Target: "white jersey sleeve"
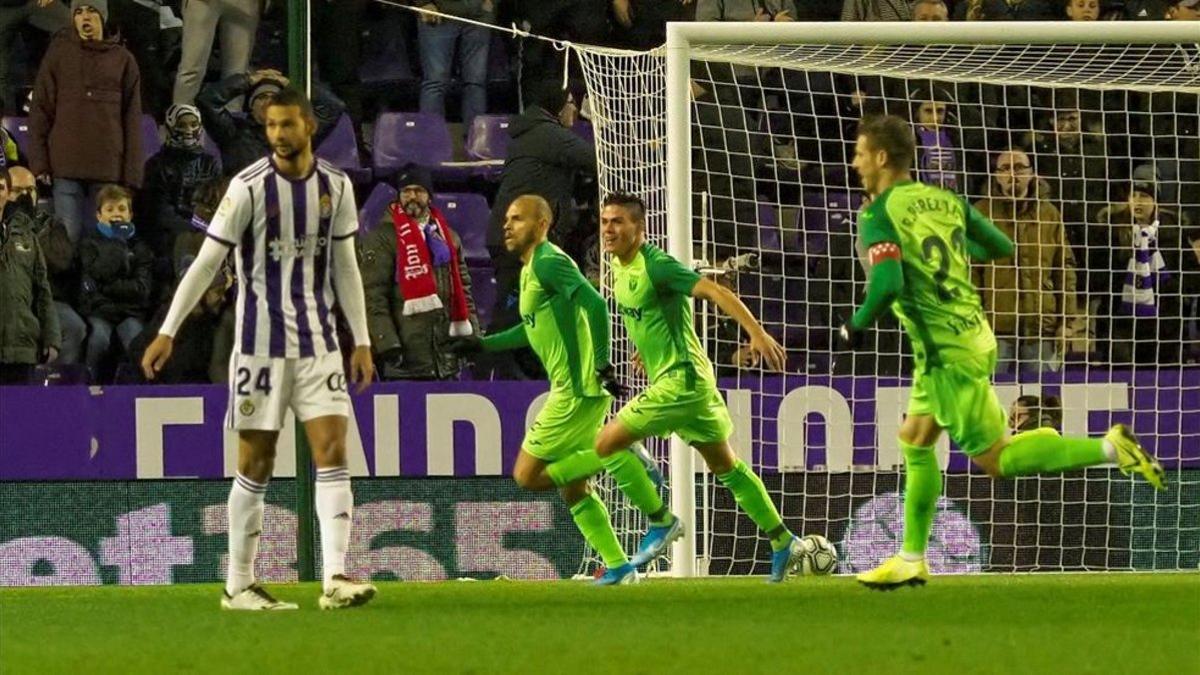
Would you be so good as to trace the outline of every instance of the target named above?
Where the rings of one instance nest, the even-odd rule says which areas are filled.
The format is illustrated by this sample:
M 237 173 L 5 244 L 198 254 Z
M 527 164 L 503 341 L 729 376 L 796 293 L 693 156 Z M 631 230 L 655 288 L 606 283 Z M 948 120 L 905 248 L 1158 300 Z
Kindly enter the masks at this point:
M 207 235 L 231 247 L 236 246 L 240 240 L 245 230 L 253 221 L 253 202 L 248 186 L 238 177 L 234 176 L 207 230 Z
M 348 177 L 342 175 L 340 180 L 341 186 L 340 193 L 336 196 L 331 227 L 331 235 L 333 239 L 345 239 L 355 234 L 358 229 L 358 214 L 352 184 Z

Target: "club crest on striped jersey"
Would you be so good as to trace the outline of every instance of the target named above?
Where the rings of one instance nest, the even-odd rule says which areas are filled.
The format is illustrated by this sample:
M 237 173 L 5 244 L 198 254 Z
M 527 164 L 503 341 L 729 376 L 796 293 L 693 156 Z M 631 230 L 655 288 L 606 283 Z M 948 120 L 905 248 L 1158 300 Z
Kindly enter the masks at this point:
M 332 214 L 332 200 L 328 194 L 325 194 L 320 197 L 319 204 L 319 210 L 320 218 L 325 219 L 329 219 Z

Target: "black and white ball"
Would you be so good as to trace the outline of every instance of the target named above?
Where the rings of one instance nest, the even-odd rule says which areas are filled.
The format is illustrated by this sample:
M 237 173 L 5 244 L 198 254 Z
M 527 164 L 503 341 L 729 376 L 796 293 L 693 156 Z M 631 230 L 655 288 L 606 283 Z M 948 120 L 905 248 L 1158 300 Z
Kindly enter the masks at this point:
M 794 569 L 796 574 L 806 576 L 813 576 L 828 575 L 836 569 L 837 563 L 837 550 L 825 537 L 815 534 L 810 534 L 801 538 L 796 545 L 798 549 Z

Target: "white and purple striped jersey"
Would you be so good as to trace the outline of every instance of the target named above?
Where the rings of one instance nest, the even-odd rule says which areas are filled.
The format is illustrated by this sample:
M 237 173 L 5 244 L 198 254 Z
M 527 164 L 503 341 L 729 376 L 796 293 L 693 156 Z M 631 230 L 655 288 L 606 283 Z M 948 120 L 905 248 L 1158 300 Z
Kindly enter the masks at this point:
M 339 350 L 333 310 L 335 299 L 331 270 L 332 241 L 353 237 L 357 229 L 357 212 L 352 185 L 347 175 L 320 158 L 307 178 L 293 180 L 279 173 L 270 158 L 265 158 L 244 169 L 232 179 L 227 192 L 206 232 L 209 237 L 234 248 L 239 289 L 236 312 L 235 351 L 245 355 L 281 358 L 314 357 Z

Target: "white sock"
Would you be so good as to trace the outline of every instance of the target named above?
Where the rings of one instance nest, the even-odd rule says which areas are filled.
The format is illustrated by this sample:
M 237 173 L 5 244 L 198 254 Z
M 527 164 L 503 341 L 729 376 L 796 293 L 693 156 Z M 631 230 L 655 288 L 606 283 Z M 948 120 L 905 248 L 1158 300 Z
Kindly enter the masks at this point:
M 925 556 L 923 554 L 907 552 L 902 550 L 899 555 L 904 560 L 908 562 L 914 562 L 922 560 Z
M 350 475 L 347 467 L 318 468 L 315 483 L 315 496 L 316 510 L 320 526 L 324 582 L 327 587 L 333 575 L 344 575 L 346 552 L 348 548 L 351 530 L 353 507 L 353 495 L 351 490 Z
M 1103 439 L 1102 444 L 1103 450 L 1108 461 L 1114 464 L 1117 460 L 1117 454 L 1115 446 L 1107 439 Z
M 232 596 L 255 583 L 254 564 L 262 529 L 265 497 L 268 483 L 257 483 L 238 473 L 233 482 L 227 504 L 228 526 L 228 550 L 229 554 L 226 593 Z

